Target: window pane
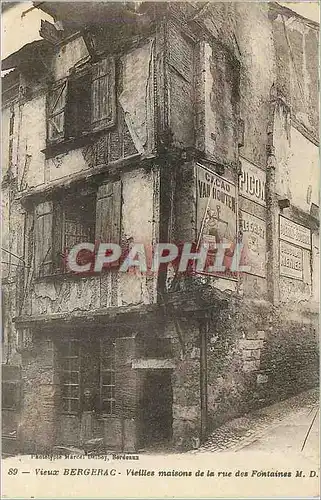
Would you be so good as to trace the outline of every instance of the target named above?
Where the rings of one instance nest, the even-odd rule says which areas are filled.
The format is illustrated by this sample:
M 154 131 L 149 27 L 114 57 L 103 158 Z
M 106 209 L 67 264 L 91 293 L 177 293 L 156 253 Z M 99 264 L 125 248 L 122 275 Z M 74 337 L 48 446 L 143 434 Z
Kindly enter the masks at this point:
M 69 371 L 70 368 L 69 359 L 65 358 L 64 357 L 61 361 L 61 367 L 63 371 Z
M 62 403 L 64 411 L 71 412 L 79 411 L 80 385 L 79 387 L 80 370 L 80 342 L 73 339 L 66 339 L 62 346 L 63 356 L 61 362 L 62 369 L 61 372 L 61 381 Z
M 70 385 L 69 388 L 70 386 L 69 392 L 70 390 L 70 396 L 74 398 L 78 398 L 79 396 L 79 386 L 77 385 Z
M 102 374 L 102 385 L 113 385 L 114 383 L 114 373 L 110 371 L 104 371 Z
M 100 348 L 100 388 L 101 406 L 103 413 L 110 414 L 114 412 L 115 403 L 111 400 L 115 398 L 115 343 L 113 339 L 105 339 L 101 341 Z
M 63 401 L 63 411 L 68 412 L 69 412 L 69 399 L 65 399 L 61 400 Z
M 79 400 L 70 400 L 70 411 L 73 412 L 78 412 L 79 410 Z
M 79 342 L 77 341 L 70 341 L 69 346 L 69 355 L 72 356 L 79 356 Z
M 61 374 L 61 383 L 64 384 L 78 384 L 79 382 L 79 374 L 80 373 L 76 372 L 63 371 Z
M 68 398 L 70 395 L 70 386 L 68 384 L 64 384 L 62 387 L 62 396 L 66 398 Z
M 110 386 L 102 386 L 101 393 L 102 391 L 102 396 L 103 400 L 105 398 L 111 398 L 112 396 L 112 387 Z
M 69 361 L 69 366 L 71 371 L 78 371 L 79 369 L 80 364 L 79 363 L 79 358 L 70 358 Z
M 80 383 L 79 382 L 79 372 L 73 371 L 74 372 L 70 372 L 69 377 L 69 383 L 76 384 Z
M 110 414 L 112 413 L 112 402 L 108 400 L 103 400 L 102 405 L 102 409 L 103 413 Z

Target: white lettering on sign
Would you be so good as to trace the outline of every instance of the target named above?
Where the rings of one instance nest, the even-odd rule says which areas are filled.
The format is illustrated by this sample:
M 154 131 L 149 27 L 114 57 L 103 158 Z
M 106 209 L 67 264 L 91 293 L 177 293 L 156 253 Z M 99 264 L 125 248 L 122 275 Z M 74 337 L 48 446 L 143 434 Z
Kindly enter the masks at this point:
M 236 188 L 234 184 L 226 179 L 210 171 L 204 167 L 198 164 L 197 167 L 197 222 L 198 230 L 202 232 L 202 237 L 210 236 L 214 239 L 216 243 L 235 242 L 236 232 Z
M 221 245 L 221 248 L 233 248 L 236 242 L 236 186 L 230 181 L 218 175 L 202 165 L 196 164 L 196 171 L 197 216 L 198 242 L 207 245 L 211 253 L 216 247 L 216 245 Z M 236 276 L 226 271 L 221 276 L 227 279 L 235 279 Z M 228 263 L 229 255 L 224 255 L 223 262 L 223 266 L 230 267 Z
M 266 277 L 266 222 L 246 212 L 241 211 L 241 226 L 243 235 L 244 251 L 246 260 L 245 261 L 246 265 L 250 266 L 250 274 L 262 277 Z
M 296 223 L 280 215 L 280 239 L 284 240 L 306 249 L 311 250 L 311 231 L 307 228 Z
M 265 172 L 256 166 L 252 164 L 243 158 L 241 158 L 242 171 L 239 182 L 239 186 L 240 194 L 245 197 L 261 205 L 266 206 L 266 195 L 265 191 L 266 187 L 266 176 Z
M 280 275 L 283 276 L 303 280 L 303 253 L 302 249 L 295 246 L 284 241 L 280 241 Z

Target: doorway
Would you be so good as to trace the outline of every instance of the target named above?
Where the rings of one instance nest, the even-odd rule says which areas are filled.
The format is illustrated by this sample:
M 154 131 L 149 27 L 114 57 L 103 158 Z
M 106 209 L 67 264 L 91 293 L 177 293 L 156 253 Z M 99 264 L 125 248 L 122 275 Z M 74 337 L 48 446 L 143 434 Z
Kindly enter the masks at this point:
M 161 444 L 170 440 L 172 436 L 172 403 L 173 399 L 171 377 L 171 370 L 165 369 L 156 369 L 152 370 L 141 370 L 140 412 L 141 444 L 143 447 L 157 444 Z

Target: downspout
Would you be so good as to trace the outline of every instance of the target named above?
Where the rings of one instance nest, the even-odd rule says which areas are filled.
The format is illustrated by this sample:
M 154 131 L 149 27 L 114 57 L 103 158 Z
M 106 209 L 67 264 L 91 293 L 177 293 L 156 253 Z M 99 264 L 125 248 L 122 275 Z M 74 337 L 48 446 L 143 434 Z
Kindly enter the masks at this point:
M 279 287 L 278 283 L 279 267 L 279 239 L 278 235 L 279 227 L 279 223 L 278 219 L 279 213 L 279 208 L 276 193 L 276 171 L 277 163 L 275 154 L 274 137 L 274 127 L 276 107 L 277 101 L 273 85 L 270 94 L 270 113 L 268 129 L 266 151 L 267 157 L 266 180 L 267 227 L 266 231 L 267 235 L 267 289 L 269 302 L 273 304 L 277 304 L 279 300 Z
M 199 327 L 200 335 L 200 403 L 201 423 L 201 427 L 200 432 L 201 442 L 204 442 L 207 437 L 207 432 L 208 424 L 207 426 L 208 410 L 208 399 L 207 388 L 208 384 L 207 379 L 207 337 L 209 324 L 208 323 L 208 319 L 200 321 Z

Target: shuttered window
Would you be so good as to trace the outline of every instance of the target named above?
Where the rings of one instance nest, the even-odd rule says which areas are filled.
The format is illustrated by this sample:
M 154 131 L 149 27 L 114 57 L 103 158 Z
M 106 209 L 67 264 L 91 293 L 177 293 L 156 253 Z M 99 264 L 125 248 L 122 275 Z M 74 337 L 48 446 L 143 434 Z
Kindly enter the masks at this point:
M 68 81 L 64 80 L 55 85 L 50 92 L 48 96 L 47 105 L 47 137 L 50 142 L 58 142 L 62 141 L 65 137 L 65 111 L 67 99 Z
M 53 219 L 53 205 L 52 201 L 48 201 L 41 203 L 35 207 L 34 243 L 34 257 L 35 261 L 34 264 L 36 277 L 39 277 L 49 275 L 52 271 L 53 237 L 52 225 Z
M 115 63 L 114 58 L 110 57 L 95 64 L 92 69 L 91 100 L 91 122 L 93 131 L 97 131 L 114 125 L 115 123 L 116 108 L 115 85 Z
M 54 143 L 60 142 L 67 138 L 74 139 L 89 133 L 99 131 L 114 126 L 116 122 L 116 100 L 115 77 L 115 61 L 113 57 L 109 57 L 96 63 L 92 66 L 73 73 L 69 78 L 56 83 L 48 94 L 47 105 L 47 138 L 49 142 Z
M 97 195 L 96 216 L 96 240 L 102 242 L 120 244 L 121 226 L 121 216 L 122 194 L 122 186 L 121 181 L 115 181 L 102 184 L 98 189 Z
M 96 201 L 94 195 L 89 195 L 85 196 L 76 196 L 58 200 L 42 203 L 35 207 L 34 244 L 35 273 L 36 277 L 48 276 L 54 272 L 57 273 L 66 272 L 65 253 L 78 243 L 87 242 L 94 242 L 95 228 L 95 205 Z M 79 265 L 88 262 L 88 252 L 78 258 Z
M 47 276 L 54 273 L 68 272 L 65 260 L 66 253 L 79 243 L 96 242 L 120 244 L 121 236 L 122 182 L 118 181 L 104 183 L 98 188 L 97 193 L 90 193 L 82 195 L 69 195 L 53 201 L 47 201 L 36 205 L 34 213 L 34 264 L 36 277 Z M 78 255 L 77 261 L 80 266 L 92 261 L 92 254 L 85 250 Z M 117 261 L 113 264 L 117 267 Z

